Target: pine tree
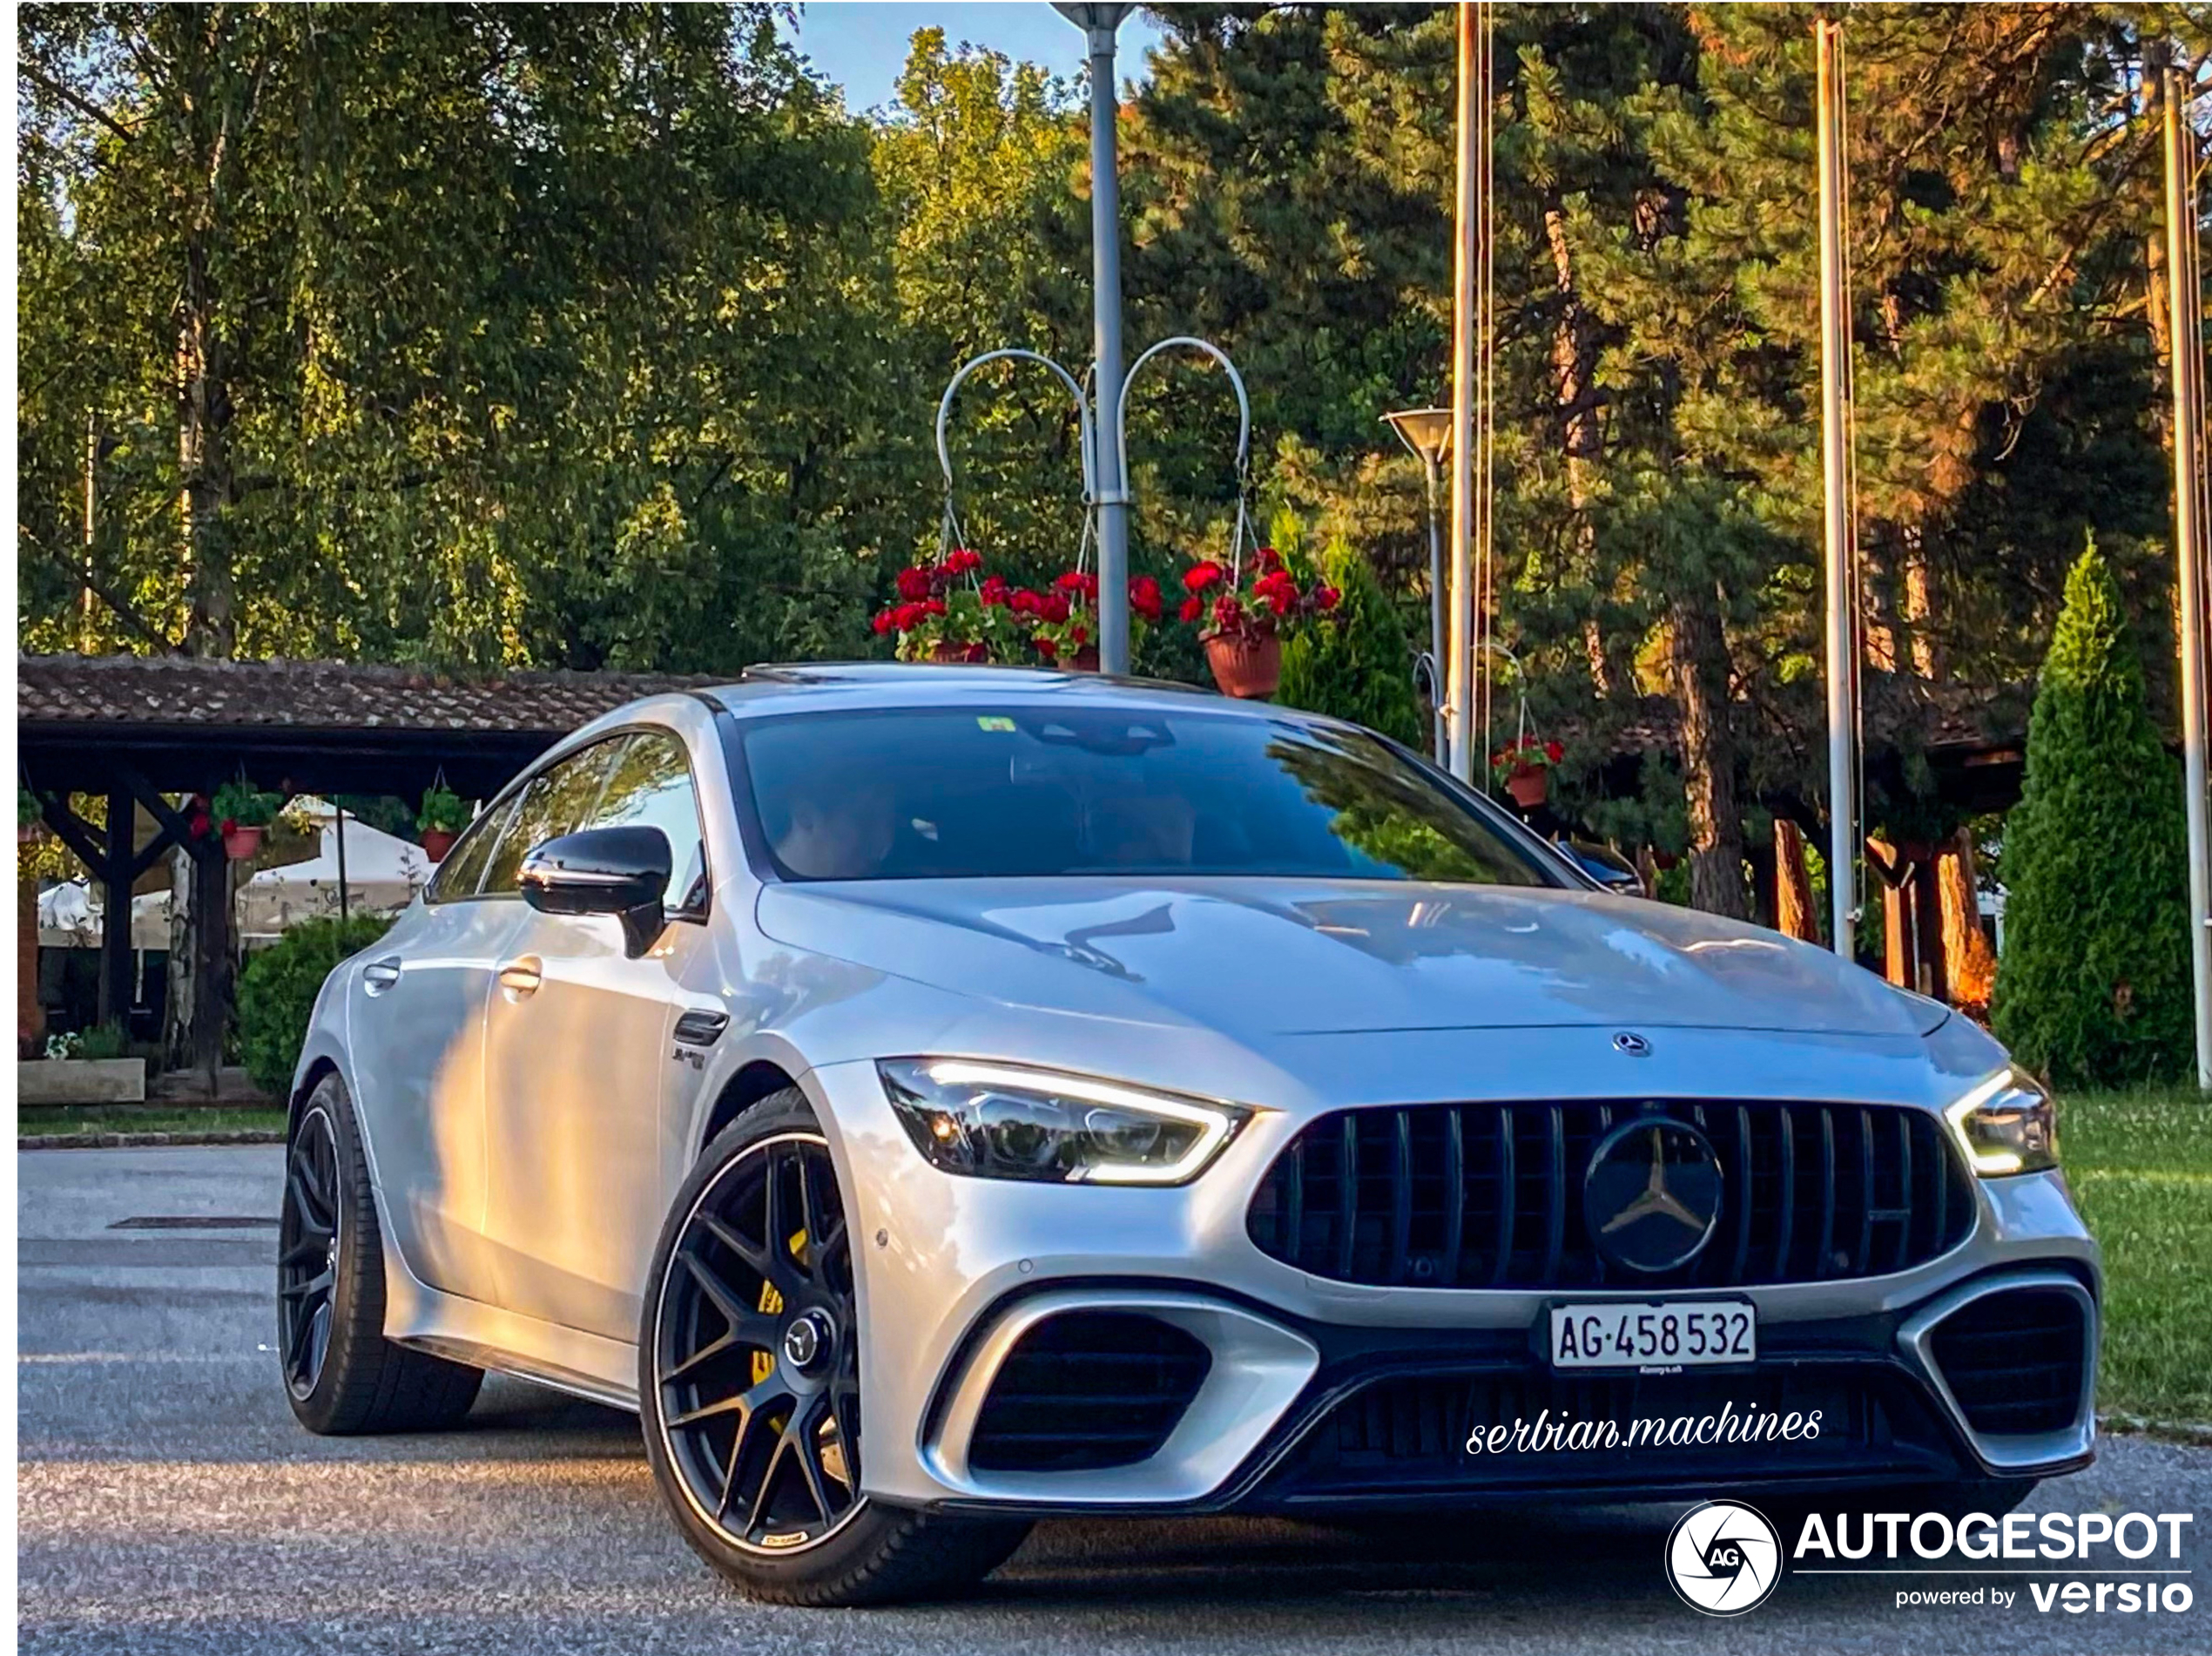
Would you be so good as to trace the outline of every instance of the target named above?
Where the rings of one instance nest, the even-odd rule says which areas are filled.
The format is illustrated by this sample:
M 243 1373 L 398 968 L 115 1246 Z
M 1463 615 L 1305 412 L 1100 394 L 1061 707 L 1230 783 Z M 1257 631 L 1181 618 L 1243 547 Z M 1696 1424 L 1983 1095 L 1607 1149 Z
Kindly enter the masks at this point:
M 1342 594 L 1332 618 L 1308 625 L 1290 637 L 1284 646 L 1282 676 L 1276 700 L 1287 705 L 1350 720 L 1422 752 L 1428 747 L 1412 679 L 1413 652 L 1388 595 L 1366 557 L 1346 539 L 1336 537 L 1326 545 L 1317 562 L 1319 577 Z
M 1995 1030 L 2021 1061 L 2060 1085 L 2130 1081 L 2182 1071 L 2190 1057 L 2191 1025 L 2184 840 L 2177 772 L 2148 713 L 2142 673 L 2128 637 L 2118 584 L 2092 541 L 2072 572 L 2032 714 L 2023 798 L 2005 822 L 2004 869 L 2008 890 L 2006 948 L 2000 964 L 1993 1009 Z

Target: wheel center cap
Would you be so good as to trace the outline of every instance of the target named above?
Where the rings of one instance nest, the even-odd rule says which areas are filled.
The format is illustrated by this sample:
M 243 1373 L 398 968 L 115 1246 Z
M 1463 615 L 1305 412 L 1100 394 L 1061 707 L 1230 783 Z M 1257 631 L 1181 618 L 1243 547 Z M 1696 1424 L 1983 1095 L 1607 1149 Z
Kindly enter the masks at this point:
M 828 1319 L 820 1311 L 808 1311 L 792 1321 L 785 1329 L 782 1343 L 783 1356 L 794 1370 L 803 1374 L 811 1373 L 824 1359 L 830 1345 L 833 1333 Z

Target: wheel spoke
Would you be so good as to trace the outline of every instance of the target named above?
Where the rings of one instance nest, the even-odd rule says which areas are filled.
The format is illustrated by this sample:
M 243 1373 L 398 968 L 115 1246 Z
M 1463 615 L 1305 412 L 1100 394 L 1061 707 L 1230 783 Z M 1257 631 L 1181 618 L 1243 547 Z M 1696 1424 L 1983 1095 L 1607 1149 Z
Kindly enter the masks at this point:
M 819 1460 L 820 1450 L 817 1433 L 826 1403 L 826 1395 L 819 1395 L 799 1416 L 796 1447 L 793 1452 L 811 1497 L 825 1524 L 830 1522 L 832 1515 Z
M 772 1510 L 774 1490 L 791 1439 L 787 1422 L 779 1430 L 776 1443 L 770 1454 L 743 1528 L 743 1532 L 750 1540 L 761 1530 Z
M 755 1348 L 772 1349 L 777 1327 L 772 1318 L 749 1306 L 691 1249 L 681 1249 L 678 1255 L 687 1270 L 722 1315 L 732 1334 Z
M 824 1231 L 816 1207 L 811 1169 L 811 1158 L 803 1152 L 793 1153 L 799 1192 L 801 1225 L 808 1249 L 808 1266 L 805 1267 L 811 1277 L 819 1274 Z
M 334 1274 L 327 1268 L 303 1282 L 280 1288 L 280 1296 L 287 1298 L 301 1297 L 325 1293 L 334 1285 Z
M 752 1407 L 746 1394 L 738 1394 L 689 1410 L 667 1419 L 666 1423 L 671 1430 L 681 1430 L 711 1418 L 731 1413 L 749 1414 Z
M 280 1255 L 280 1265 L 291 1266 L 308 1259 L 321 1257 L 327 1254 L 331 1233 L 327 1229 L 304 1225 L 300 1228 L 306 1233 L 302 1240 L 295 1243 Z

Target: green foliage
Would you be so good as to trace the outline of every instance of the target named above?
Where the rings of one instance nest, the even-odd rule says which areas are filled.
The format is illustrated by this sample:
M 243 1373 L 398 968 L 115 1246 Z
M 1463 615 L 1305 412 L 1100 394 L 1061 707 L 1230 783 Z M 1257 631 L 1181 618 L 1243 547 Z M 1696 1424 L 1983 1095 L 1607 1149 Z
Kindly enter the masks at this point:
M 329 972 L 342 960 L 372 944 L 391 927 L 391 920 L 379 916 L 356 916 L 342 920 L 334 917 L 310 918 L 292 927 L 273 945 L 251 956 L 238 982 L 237 1029 L 239 1059 L 255 1083 L 265 1091 L 281 1097 L 290 1085 L 318 993 Z
M 92 1026 L 81 1032 L 75 1056 L 88 1060 L 105 1060 L 119 1058 L 128 1055 L 130 1042 L 125 1030 L 118 1023 L 111 1022 Z
M 218 822 L 231 821 L 240 826 L 265 826 L 273 821 L 283 801 L 280 794 L 256 789 L 249 781 L 242 777 L 219 787 L 210 802 L 210 815 Z
M 30 827 L 40 821 L 42 808 L 37 797 L 28 789 L 18 787 L 18 830 Z
M 459 797 L 444 786 L 435 786 L 424 791 L 415 824 L 418 830 L 457 833 L 469 823 L 468 813 Z
M 1275 699 L 1284 704 L 1346 720 L 1387 736 L 1420 752 L 1429 746 L 1412 678 L 1413 649 L 1390 598 L 1367 559 L 1341 536 L 1329 541 L 1318 561 L 1320 578 L 1342 594 L 1333 615 L 1308 621 L 1288 633 L 1282 646 L 1282 679 Z M 1295 521 L 1279 513 L 1271 530 L 1275 544 L 1294 564 L 1299 560 Z
M 2112 571 L 2092 542 L 2074 568 L 2032 714 L 2023 797 L 2006 821 L 2006 946 L 2000 963 L 1993 1009 L 1995 1031 L 2021 1060 L 2061 1085 L 2119 1084 L 2182 1073 L 2193 1052 L 2184 837 L 2180 776 L 2146 710 L 2143 681 Z

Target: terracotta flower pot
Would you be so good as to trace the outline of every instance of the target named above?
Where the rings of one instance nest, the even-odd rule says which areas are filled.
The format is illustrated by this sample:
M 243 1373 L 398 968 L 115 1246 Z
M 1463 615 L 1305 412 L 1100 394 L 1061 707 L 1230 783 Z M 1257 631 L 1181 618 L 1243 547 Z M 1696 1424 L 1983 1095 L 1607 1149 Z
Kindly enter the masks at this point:
M 1078 650 L 1073 658 L 1064 664 L 1071 671 L 1094 673 L 1099 671 L 1100 662 L 1099 652 L 1096 646 L 1086 645 Z
M 1235 635 L 1211 632 L 1202 639 L 1210 667 L 1222 693 L 1239 699 L 1267 699 L 1278 688 L 1281 668 L 1280 640 L 1271 632 Z
M 1506 779 L 1507 790 L 1516 804 L 1524 809 L 1532 809 L 1543 804 L 1548 798 L 1549 768 L 1542 766 L 1523 765 L 1515 767 Z
M 948 664 L 980 663 L 988 661 L 988 648 L 981 644 L 968 644 L 941 639 L 932 646 L 927 659 L 932 663 Z
M 256 855 L 261 848 L 265 829 L 262 826 L 231 823 L 223 828 L 222 835 L 226 857 L 233 861 L 247 861 Z
M 457 836 L 455 831 L 441 829 L 422 829 L 421 833 L 421 843 L 429 861 L 435 863 L 442 862 L 448 853 Z

